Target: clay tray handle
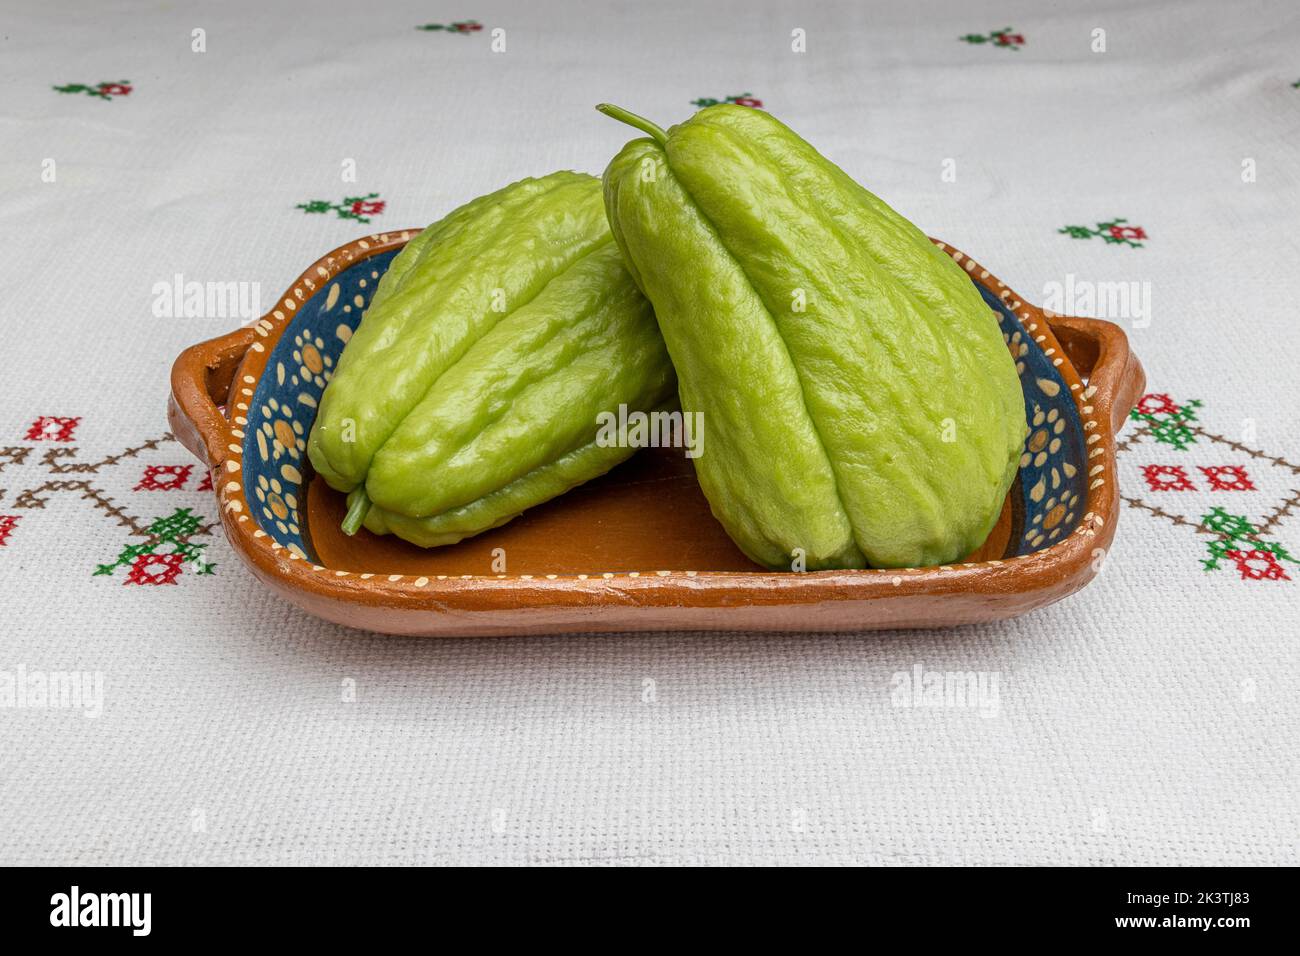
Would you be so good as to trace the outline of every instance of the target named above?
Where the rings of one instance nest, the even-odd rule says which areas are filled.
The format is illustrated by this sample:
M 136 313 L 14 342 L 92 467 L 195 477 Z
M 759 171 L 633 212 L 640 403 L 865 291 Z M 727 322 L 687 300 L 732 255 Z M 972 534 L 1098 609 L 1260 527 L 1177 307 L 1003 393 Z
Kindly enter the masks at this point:
M 168 419 L 174 435 L 188 450 L 211 468 L 220 468 L 223 462 L 238 450 L 231 426 L 219 406 L 226 403 L 237 368 L 257 336 L 252 328 L 240 328 L 224 336 L 197 344 L 183 351 L 174 363 L 170 376 L 171 392 L 168 403 Z

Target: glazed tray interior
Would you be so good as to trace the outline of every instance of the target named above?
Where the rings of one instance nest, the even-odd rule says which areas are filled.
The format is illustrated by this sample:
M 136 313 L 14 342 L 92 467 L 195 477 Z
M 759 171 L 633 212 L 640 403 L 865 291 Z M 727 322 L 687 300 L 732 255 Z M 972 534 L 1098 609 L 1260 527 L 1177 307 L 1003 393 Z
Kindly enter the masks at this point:
M 502 527 L 451 546 L 427 550 L 363 530 L 349 538 L 340 531 L 345 499 L 312 473 L 306 454 L 306 443 L 322 393 L 383 272 L 397 253 L 392 251 L 355 263 L 303 304 L 275 346 L 254 391 L 243 447 L 244 479 L 254 519 L 267 534 L 302 557 L 332 569 L 376 574 L 485 575 L 503 570 L 511 575 L 590 574 L 620 572 L 761 570 L 737 549 L 711 514 L 688 460 L 676 449 L 644 449 L 606 475 L 528 512 Z M 1071 393 L 1056 365 L 996 295 L 975 283 L 997 317 L 1017 365 L 1030 426 L 1018 476 L 992 535 L 968 560 L 989 560 L 1034 552 L 1062 540 L 1078 524 L 1084 493 L 1085 436 Z

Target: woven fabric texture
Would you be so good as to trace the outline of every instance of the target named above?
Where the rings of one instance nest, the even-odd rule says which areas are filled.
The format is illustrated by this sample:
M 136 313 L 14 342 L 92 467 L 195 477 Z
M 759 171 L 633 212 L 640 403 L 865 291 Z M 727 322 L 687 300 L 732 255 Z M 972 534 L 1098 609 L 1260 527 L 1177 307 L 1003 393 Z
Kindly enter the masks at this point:
M 1300 390 L 1297 385 L 1300 218 L 1300 16 L 1287 0 L 1239 4 L 833 3 L 383 3 L 76 4 L 6 2 L 0 146 L 0 863 L 1029 864 L 1297 864 L 1300 709 Z M 401 640 L 325 625 L 277 599 L 245 570 L 222 537 L 202 467 L 166 433 L 167 373 L 179 350 L 237 326 L 241 316 L 193 316 L 158 284 L 243 283 L 266 305 L 321 253 L 372 231 L 421 225 L 506 182 L 564 167 L 599 173 L 630 132 L 591 110 L 596 101 L 617 102 L 667 125 L 728 97 L 772 112 L 927 231 L 969 252 L 1030 301 L 1105 316 L 1116 283 L 1135 294 L 1115 315 L 1147 369 L 1149 388 L 1119 455 L 1125 504 L 1113 550 L 1096 582 L 1072 598 L 1009 623 L 930 632 L 819 635 L 649 634 L 494 640 Z M 975 699 L 929 701 L 909 688 L 951 672 L 978 689 Z

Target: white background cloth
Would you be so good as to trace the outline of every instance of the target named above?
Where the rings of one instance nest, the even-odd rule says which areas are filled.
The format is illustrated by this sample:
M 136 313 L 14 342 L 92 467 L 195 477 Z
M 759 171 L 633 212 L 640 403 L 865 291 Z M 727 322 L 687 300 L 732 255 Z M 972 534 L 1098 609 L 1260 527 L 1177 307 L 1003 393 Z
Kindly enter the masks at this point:
M 85 480 L 144 521 L 186 506 L 211 521 L 216 507 L 195 473 L 181 491 L 136 490 L 144 466 L 193 463 L 173 441 L 87 474 L 53 475 L 40 456 L 62 446 L 89 464 L 163 434 L 168 366 L 182 347 L 232 328 L 231 319 L 155 318 L 152 287 L 173 278 L 259 282 L 266 304 L 318 255 L 361 234 L 423 224 L 504 182 L 565 167 L 597 173 L 632 132 L 591 110 L 609 100 L 666 124 L 689 117 L 695 98 L 749 94 L 928 231 L 969 252 L 1032 302 L 1069 272 L 1087 280 L 1150 282 L 1153 320 L 1129 331 L 1154 391 L 1201 401 L 1200 424 L 1291 462 L 1300 461 L 1297 375 L 1300 21 L 1293 3 L 821 3 L 381 3 L 59 4 L 6 0 L 0 26 L 0 445 L 32 449 L 0 472 L 0 515 L 20 515 L 0 550 L 0 671 L 100 671 L 105 677 L 103 715 L 31 707 L 0 709 L 0 863 L 1297 863 L 1300 566 L 1286 565 L 1291 580 L 1244 580 L 1232 567 L 1204 570 L 1206 536 L 1139 508 L 1125 507 L 1112 556 L 1095 584 L 1064 602 L 1008 623 L 930 632 L 819 635 L 649 634 L 494 640 L 402 640 L 325 625 L 275 598 L 248 574 L 218 534 L 204 539 L 216 572 L 153 587 L 91 572 L 136 539 L 79 491 L 52 491 L 44 508 L 16 508 L 20 492 L 51 480 Z M 998 674 L 999 714 L 892 706 L 892 675 L 918 666 Z M 1239 500 L 1198 490 L 1183 500 L 1146 492 L 1138 464 L 1183 461 L 1177 449 L 1146 441 L 1123 473 L 1125 494 L 1197 512 Z M 294 206 L 372 192 L 387 204 L 370 226 Z M 1140 250 L 1057 232 L 1120 216 L 1150 237 Z M 80 417 L 70 444 L 24 439 L 38 416 Z M 1268 465 L 1203 439 L 1185 463 Z M 109 101 L 50 87 L 124 79 L 134 90 Z M 1018 51 L 958 40 L 1009 26 L 1026 38 Z M 487 28 L 466 37 L 413 27 L 474 17 Z M 1279 466 L 1259 479 L 1279 501 L 1300 479 Z M 1271 536 L 1300 555 L 1300 516 L 1290 515 Z M 507 52 L 491 53 L 491 28 L 506 28 Z M 790 52 L 792 29 L 807 30 L 807 53 Z M 191 52 L 193 29 L 206 30 L 206 53 Z M 340 181 L 344 160 L 356 160 L 357 182 Z M 1106 29 L 1107 52 L 1090 49 L 1096 27 Z M 1256 160 L 1257 182 L 1241 181 L 1246 158 Z

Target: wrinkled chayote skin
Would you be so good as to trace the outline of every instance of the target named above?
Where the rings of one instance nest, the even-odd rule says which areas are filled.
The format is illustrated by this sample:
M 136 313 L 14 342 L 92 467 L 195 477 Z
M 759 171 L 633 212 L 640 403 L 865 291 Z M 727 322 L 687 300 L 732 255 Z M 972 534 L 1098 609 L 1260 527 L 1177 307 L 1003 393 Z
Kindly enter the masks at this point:
M 622 404 L 644 412 L 675 403 L 675 378 L 649 304 L 631 280 L 606 222 L 599 179 L 574 172 L 559 172 L 537 179 L 526 179 L 464 205 L 416 236 L 390 264 L 322 399 L 307 449 L 314 468 L 335 489 L 349 493 L 349 532 L 361 521 L 374 533 L 391 533 L 424 547 L 448 544 L 503 524 L 523 511 L 607 471 L 636 449 L 596 445 L 597 416 Z
M 964 272 L 910 223 L 773 117 L 760 110 L 727 104 L 705 108 L 667 132 L 614 106 L 599 109 L 651 134 L 628 143 L 604 172 L 605 202 L 612 230 L 634 277 L 652 303 L 677 374 L 683 411 L 704 413 L 711 445 L 694 465 L 714 514 L 746 554 L 767 567 L 807 569 L 927 566 L 955 561 L 978 547 L 992 530 L 1016 471 L 1026 428 L 1021 388 L 995 317 Z

